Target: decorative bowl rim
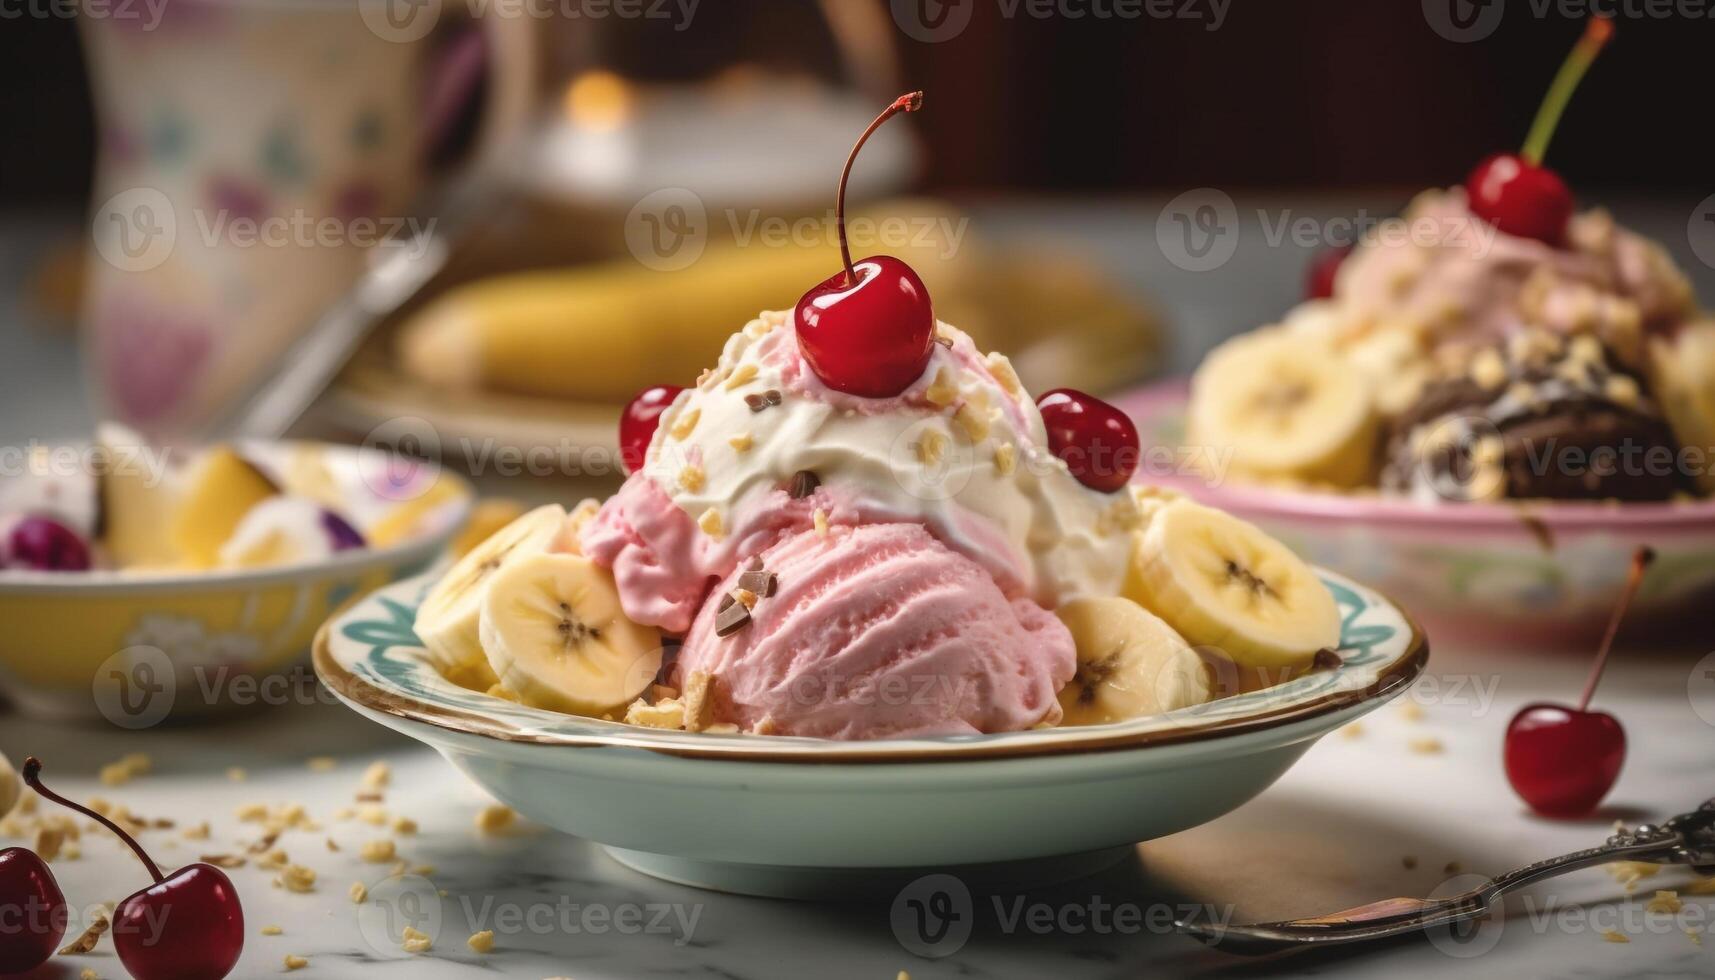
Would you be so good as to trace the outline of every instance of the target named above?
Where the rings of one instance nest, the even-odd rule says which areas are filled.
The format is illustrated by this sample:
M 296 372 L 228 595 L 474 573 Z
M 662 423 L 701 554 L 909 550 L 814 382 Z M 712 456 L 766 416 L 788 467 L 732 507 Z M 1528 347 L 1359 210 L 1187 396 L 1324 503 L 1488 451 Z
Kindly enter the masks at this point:
M 1408 499 L 1353 495 L 1240 483 L 1213 484 L 1192 475 L 1159 478 L 1162 484 L 1195 493 L 1203 502 L 1228 510 L 1275 519 L 1388 523 L 1430 529 L 1460 528 L 1514 530 L 1539 536 L 1543 531 L 1618 530 L 1703 532 L 1715 536 L 1715 499 L 1659 502 L 1627 502 L 1528 500 L 1504 503 L 1464 503 L 1428 504 Z M 1144 431 L 1149 420 L 1183 408 L 1189 399 L 1190 379 L 1177 378 L 1132 388 L 1112 399 Z
M 368 711 L 462 735 L 508 743 L 575 748 L 632 748 L 685 758 L 801 764 L 873 764 L 994 760 L 1131 750 L 1208 741 L 1261 732 L 1334 715 L 1359 706 L 1376 707 L 1404 689 L 1424 671 L 1430 653 L 1426 635 L 1415 619 L 1392 598 L 1320 568 L 1323 579 L 1370 603 L 1343 617 L 1343 629 L 1364 630 L 1355 620 L 1366 608 L 1381 607 L 1395 615 L 1408 633 L 1402 645 L 1389 630 L 1390 649 L 1398 649 L 1379 671 L 1366 671 L 1360 685 L 1333 682 L 1347 667 L 1300 676 L 1278 687 L 1222 699 L 1229 704 L 1277 690 L 1280 704 L 1227 718 L 1173 722 L 1165 727 L 1137 729 L 1138 725 L 1172 718 L 1172 714 L 1110 725 L 1054 729 L 1064 736 L 1055 740 L 1031 731 L 936 739 L 854 742 L 770 735 L 691 733 L 651 729 L 591 718 L 577 718 L 492 699 L 497 709 L 588 729 L 577 733 L 529 731 L 507 723 L 492 712 L 435 704 L 354 673 L 333 654 L 335 628 L 341 629 L 340 643 L 359 642 L 342 632 L 363 625 L 356 617 L 372 605 L 390 604 L 396 617 L 413 611 L 388 595 L 426 587 L 427 575 L 401 581 L 373 592 L 321 626 L 312 645 L 312 662 L 319 679 L 342 700 Z M 1315 696 L 1289 697 L 1284 689 L 1322 677 L 1329 680 Z M 413 656 L 407 669 L 433 671 L 420 656 Z M 435 675 L 437 683 L 472 697 L 487 697 L 452 685 Z M 391 647 L 377 643 L 367 656 L 378 657 Z M 1207 705 L 1175 713 L 1192 717 Z M 422 651 L 409 643 L 397 646 Z

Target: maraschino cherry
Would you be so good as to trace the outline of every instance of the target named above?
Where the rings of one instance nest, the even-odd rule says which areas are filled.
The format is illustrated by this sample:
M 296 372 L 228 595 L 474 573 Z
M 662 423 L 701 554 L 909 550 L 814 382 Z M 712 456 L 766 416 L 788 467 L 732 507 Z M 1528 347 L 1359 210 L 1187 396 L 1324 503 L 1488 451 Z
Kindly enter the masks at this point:
M 1486 159 L 1466 178 L 1468 205 L 1474 214 L 1506 233 L 1555 245 L 1562 244 L 1575 206 L 1571 191 L 1562 179 L 1542 162 L 1560 117 L 1586 71 L 1613 34 L 1612 20 L 1601 16 L 1590 19 L 1585 32 L 1551 84 L 1520 154 L 1497 154 Z
M 795 327 L 800 347 L 813 372 L 830 388 L 865 397 L 891 397 L 905 390 L 921 376 L 929 361 L 934 340 L 935 319 L 928 291 L 916 273 L 904 261 L 888 256 L 875 256 L 853 263 L 845 230 L 845 193 L 854 160 L 867 139 L 886 121 L 901 112 L 914 112 L 922 106 L 921 91 L 899 97 L 871 123 L 854 145 L 841 174 L 836 201 L 836 221 L 844 269 L 805 293 L 795 308 Z
M 670 385 L 658 385 L 643 389 L 627 405 L 622 414 L 619 437 L 622 469 L 629 475 L 643 466 L 649 445 L 658 427 L 660 416 L 684 388 Z
M 1062 388 L 1046 392 L 1037 401 L 1048 436 L 1050 450 L 1067 464 L 1069 471 L 1083 484 L 1101 492 L 1111 492 L 1124 488 L 1139 464 L 1140 440 L 1134 424 L 1123 412 L 1095 397 L 1080 391 Z
M 1336 276 L 1342 264 L 1352 251 L 1352 246 L 1346 246 L 1326 248 L 1315 255 L 1308 269 L 1306 285 L 1306 297 L 1311 300 L 1328 299 L 1334 297 Z
M 48 865 L 34 852 L 21 846 L 0 850 L 0 916 L 0 974 L 8 975 L 27 972 L 46 962 L 59 946 L 67 929 L 69 913 L 62 893 Z
M 1647 546 L 1636 551 L 1623 595 L 1610 621 L 1577 708 L 1545 703 L 1530 704 L 1520 710 L 1509 724 L 1504 747 L 1504 765 L 1509 781 L 1517 793 L 1537 812 L 1554 817 L 1574 817 L 1591 813 L 1614 785 L 1626 755 L 1626 738 L 1622 726 L 1611 714 L 1588 710 L 1623 618 L 1655 554 Z
M 87 816 L 104 825 L 133 850 L 155 881 L 118 904 L 112 920 L 114 942 L 121 962 L 136 980 L 219 980 L 231 972 L 243 950 L 244 926 L 241 904 L 232 882 L 221 870 L 205 863 L 191 864 L 165 876 L 136 840 L 110 819 L 45 788 L 40 781 L 41 761 L 31 756 L 22 768 L 23 780 L 45 798 Z

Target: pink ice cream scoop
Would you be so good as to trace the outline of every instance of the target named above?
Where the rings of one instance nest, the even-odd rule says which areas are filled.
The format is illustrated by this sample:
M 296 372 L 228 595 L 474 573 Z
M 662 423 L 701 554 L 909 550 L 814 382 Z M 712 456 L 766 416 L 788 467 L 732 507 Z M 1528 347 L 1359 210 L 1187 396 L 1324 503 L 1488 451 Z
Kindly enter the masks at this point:
M 1075 674 L 1074 643 L 1058 618 L 1029 599 L 1008 599 L 985 570 L 915 524 L 872 524 L 792 534 L 760 555 L 763 570 L 774 574 L 775 592 L 758 598 L 746 624 L 722 637 L 716 633 L 722 594 L 739 589 L 743 566 L 723 580 L 692 622 L 674 671 L 680 685 L 699 672 L 711 675 L 715 722 L 733 722 L 748 731 L 852 740 L 1014 731 L 1061 718 L 1056 694 Z

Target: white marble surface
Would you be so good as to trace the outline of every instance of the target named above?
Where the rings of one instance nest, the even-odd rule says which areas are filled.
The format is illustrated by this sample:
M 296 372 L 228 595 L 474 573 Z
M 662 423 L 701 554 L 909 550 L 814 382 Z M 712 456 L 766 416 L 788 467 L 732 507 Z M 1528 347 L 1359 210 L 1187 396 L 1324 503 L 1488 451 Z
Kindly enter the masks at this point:
M 1209 952 L 1159 925 L 1185 906 L 1206 906 L 1244 918 L 1305 915 L 1401 894 L 1428 894 L 1459 871 L 1492 872 L 1602 840 L 1614 820 L 1660 819 L 1715 793 L 1715 681 L 1691 677 L 1697 653 L 1620 655 L 1599 700 L 1628 726 L 1634 751 L 1609 806 L 1587 822 L 1553 823 L 1527 816 L 1504 783 L 1498 758 L 1502 730 L 1513 709 L 1528 699 L 1575 696 L 1582 657 L 1491 658 L 1445 653 L 1410 697 L 1424 715 L 1393 706 L 1369 720 L 1357 736 L 1332 735 L 1264 796 L 1207 826 L 1139 847 L 1136 858 L 1097 877 L 1050 889 L 975 895 L 969 941 L 937 959 L 915 956 L 898 940 L 886 899 L 813 905 L 728 896 L 656 881 L 623 868 L 587 842 L 529 829 L 507 836 L 479 835 L 473 822 L 485 799 L 437 756 L 328 703 L 289 704 L 211 725 L 129 733 L 0 719 L 0 745 L 15 761 L 32 752 L 47 758 L 59 788 L 81 798 L 99 794 L 144 816 L 173 818 L 180 827 L 147 832 L 145 841 L 165 865 L 241 850 L 259 831 L 234 816 L 245 803 L 303 804 L 323 829 L 287 832 L 278 845 L 319 875 L 315 893 L 298 895 L 270 886 L 275 873 L 250 866 L 231 871 L 243 899 L 250 934 L 238 976 L 278 973 L 288 952 L 310 960 L 301 976 L 406 976 L 419 980 L 472 976 L 611 978 L 664 977 L 911 977 L 1362 976 L 1382 971 L 1410 976 L 1715 976 L 1715 935 L 1701 948 L 1682 929 L 1703 929 L 1715 915 L 1715 897 L 1688 897 L 1679 916 L 1643 913 L 1643 899 L 1690 876 L 1669 869 L 1628 897 L 1607 873 L 1592 870 L 1532 889 L 1511 903 L 1504 922 L 1486 927 L 1495 944 L 1471 960 L 1443 942 L 1413 941 L 1365 952 L 1252 962 Z M 365 841 L 394 838 L 404 861 L 435 866 L 412 906 L 388 885 L 376 889 L 400 914 L 440 913 L 432 951 L 410 957 L 378 923 L 379 905 L 354 906 L 346 892 L 353 881 L 383 882 L 392 868 L 359 860 Z M 141 868 L 113 839 L 89 835 L 80 858 L 54 867 L 74 909 L 116 900 L 145 882 Z M 405 837 L 334 813 L 353 804 L 364 769 L 378 759 L 393 767 L 384 809 L 419 822 L 420 832 Z M 135 750 L 150 753 L 156 769 L 124 786 L 102 787 L 94 777 L 100 765 Z M 44 976 L 74 976 L 87 965 L 106 977 L 124 976 L 106 941 L 93 955 L 63 958 Z M 476 955 L 464 943 L 480 927 L 498 931 L 495 952 Z M 1048 915 L 1071 926 L 1007 925 L 1022 901 L 1029 917 Z M 210 842 L 184 841 L 179 828 L 205 819 L 215 828 Z M 340 759 L 333 772 L 312 772 L 305 760 L 324 754 Z M 1446 748 L 1436 755 L 1412 750 L 1413 741 L 1433 738 Z M 1603 928 L 1626 933 L 1628 945 L 1604 941 Z M 227 778 L 233 765 L 248 771 L 242 783 Z M 259 935 L 264 925 L 281 926 L 281 936 Z

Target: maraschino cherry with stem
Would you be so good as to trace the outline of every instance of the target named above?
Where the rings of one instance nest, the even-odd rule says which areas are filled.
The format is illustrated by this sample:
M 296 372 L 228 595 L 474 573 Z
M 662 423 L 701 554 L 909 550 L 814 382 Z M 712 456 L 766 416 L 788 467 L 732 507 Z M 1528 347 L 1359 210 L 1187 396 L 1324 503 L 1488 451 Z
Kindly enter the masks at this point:
M 671 405 L 683 388 L 671 385 L 656 385 L 643 390 L 628 403 L 621 416 L 619 439 L 622 469 L 628 475 L 642 468 L 649 445 L 658 427 L 660 415 Z
M 929 293 L 915 271 L 903 261 L 889 256 L 874 256 L 853 262 L 845 228 L 845 197 L 852 166 L 864 143 L 879 127 L 896 114 L 915 111 L 922 107 L 923 93 L 915 92 L 899 97 L 873 121 L 856 142 L 842 170 L 836 198 L 836 222 L 844 269 L 805 293 L 795 307 L 795 327 L 801 351 L 816 376 L 829 387 L 849 394 L 878 398 L 896 396 L 924 374 L 934 341 L 935 319 Z
M 1505 773 L 1516 792 L 1537 812 L 1554 817 L 1576 817 L 1591 813 L 1614 785 L 1626 755 L 1626 735 L 1618 720 L 1608 713 L 1588 710 L 1622 621 L 1655 555 L 1645 546 L 1634 554 L 1626 586 L 1610 621 L 1577 708 L 1539 702 L 1524 707 L 1511 719 L 1506 736 L 1504 754 Z
M 1467 178 L 1466 187 L 1470 211 L 1505 233 L 1556 245 L 1562 244 L 1575 207 L 1572 193 L 1561 177 L 1542 163 L 1559 120 L 1574 91 L 1596 57 L 1613 35 L 1613 21 L 1601 16 L 1590 19 L 1585 32 L 1552 82 L 1519 154 L 1498 154 L 1485 159 Z
M 9 975 L 27 972 L 45 963 L 55 953 L 67 930 L 69 912 L 62 893 L 50 868 L 35 852 L 23 847 L 11 847 L 0 851 L 0 949 L 0 974 Z
M 231 973 L 242 951 L 244 936 L 243 911 L 233 882 L 219 869 L 204 863 L 189 864 L 165 876 L 139 843 L 110 819 L 47 789 L 40 781 L 42 762 L 31 756 L 22 768 L 23 780 L 44 798 L 83 814 L 105 826 L 131 848 L 155 881 L 118 904 L 112 920 L 114 942 L 121 962 L 136 980 L 219 980 Z

